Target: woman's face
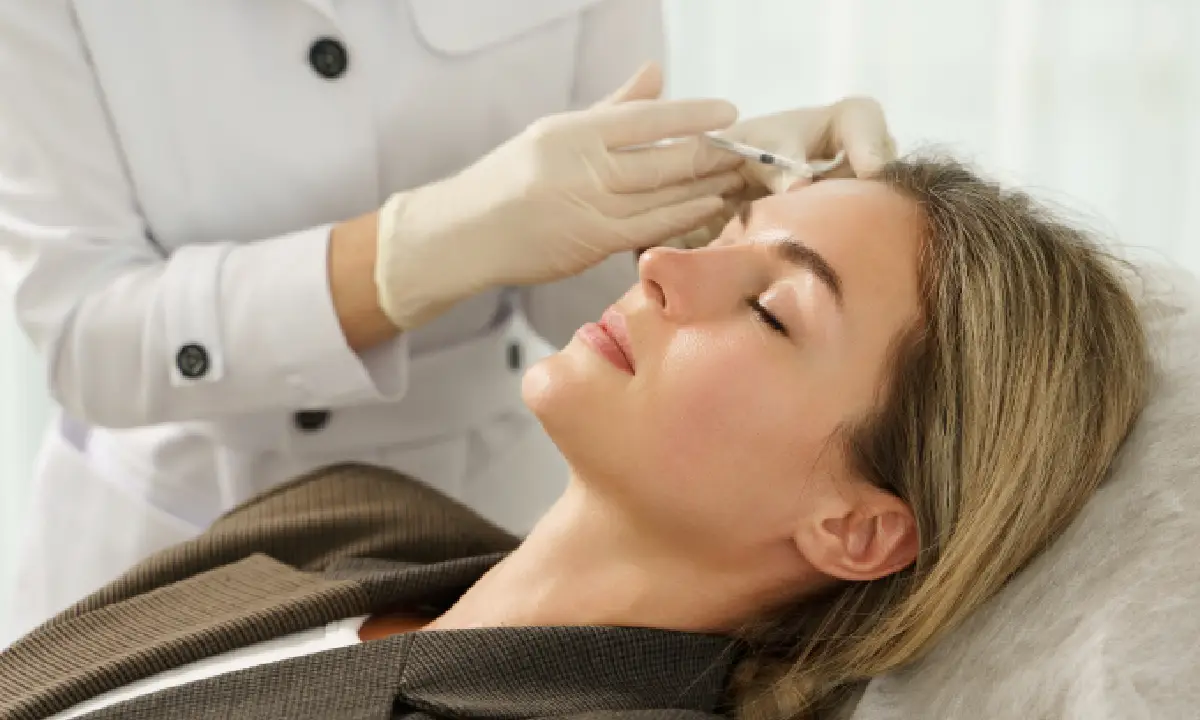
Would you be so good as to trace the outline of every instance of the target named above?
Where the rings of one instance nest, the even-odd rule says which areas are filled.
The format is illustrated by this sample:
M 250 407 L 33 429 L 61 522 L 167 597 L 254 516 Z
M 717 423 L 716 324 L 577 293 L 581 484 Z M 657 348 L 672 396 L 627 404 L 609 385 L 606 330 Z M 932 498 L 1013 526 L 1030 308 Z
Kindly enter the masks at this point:
M 524 381 L 524 397 L 580 478 L 642 524 L 698 544 L 714 538 L 724 546 L 770 542 L 791 531 L 821 490 L 849 477 L 845 460 L 831 438 L 840 425 L 864 416 L 878 403 L 894 339 L 918 317 L 917 265 L 922 225 L 916 205 L 879 183 L 859 180 L 830 180 L 758 201 L 744 218 L 733 220 L 711 247 L 690 251 L 659 248 L 644 253 L 639 262 L 640 281 L 606 313 L 600 324 L 582 327 L 565 349 L 531 368 Z

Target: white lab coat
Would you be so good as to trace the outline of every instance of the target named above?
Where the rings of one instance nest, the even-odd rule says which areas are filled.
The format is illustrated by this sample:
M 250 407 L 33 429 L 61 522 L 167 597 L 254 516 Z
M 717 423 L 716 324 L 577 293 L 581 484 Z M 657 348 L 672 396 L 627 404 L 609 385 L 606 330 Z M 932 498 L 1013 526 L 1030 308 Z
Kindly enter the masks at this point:
M 518 398 L 521 370 L 540 351 L 521 328 L 525 320 L 556 343 L 619 296 L 635 278 L 632 259 L 618 256 L 578 278 L 532 290 L 491 292 L 463 303 L 429 326 L 359 356 L 348 350 L 332 308 L 325 275 L 329 225 L 377 207 L 390 193 L 452 174 L 543 115 L 593 102 L 618 86 L 642 61 L 662 55 L 662 7 L 652 0 L 183 0 L 16 0 L 0 3 L 0 268 L 23 328 L 46 360 L 46 381 L 62 412 L 44 441 L 11 621 L 0 645 L 109 580 L 144 556 L 195 535 L 223 511 L 259 491 L 314 467 L 346 459 L 382 463 L 414 474 L 516 531 L 525 531 L 561 488 L 563 463 Z M 323 77 L 311 49 L 322 38 L 338 40 L 349 58 L 343 73 L 326 52 Z

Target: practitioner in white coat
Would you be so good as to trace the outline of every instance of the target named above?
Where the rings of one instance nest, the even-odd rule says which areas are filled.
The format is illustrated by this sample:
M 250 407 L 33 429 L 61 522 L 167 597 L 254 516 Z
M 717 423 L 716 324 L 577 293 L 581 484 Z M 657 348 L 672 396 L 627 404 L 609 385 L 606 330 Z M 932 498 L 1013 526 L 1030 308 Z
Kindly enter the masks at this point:
M 556 345 L 617 298 L 636 277 L 628 250 L 658 243 L 710 221 L 748 176 L 737 157 L 696 142 L 634 150 L 620 148 L 729 128 L 736 110 L 719 100 L 657 101 L 662 78 L 653 66 L 637 74 L 617 95 L 595 105 L 663 49 L 662 7 L 652 0 L 281 0 L 267 4 L 228 0 L 152 3 L 135 0 L 42 0 L 0 3 L 0 268 L 21 325 L 45 359 L 46 382 L 61 411 L 48 431 L 37 469 L 21 565 L 1 646 L 160 548 L 189 538 L 238 501 L 311 468 L 348 459 L 387 465 L 411 473 L 518 533 L 559 493 L 559 458 L 518 398 L 522 370 L 536 351 L 525 324 Z M 844 146 L 858 172 L 887 158 L 887 132 L 873 103 L 857 101 L 749 121 L 750 138 L 793 153 Z

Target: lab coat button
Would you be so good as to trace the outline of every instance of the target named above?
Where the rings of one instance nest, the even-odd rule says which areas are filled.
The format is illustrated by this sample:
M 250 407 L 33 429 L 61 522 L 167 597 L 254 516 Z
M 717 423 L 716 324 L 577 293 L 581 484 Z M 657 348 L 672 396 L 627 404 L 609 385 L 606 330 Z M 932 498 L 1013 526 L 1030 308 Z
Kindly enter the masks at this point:
M 321 38 L 311 45 L 309 56 L 309 61 L 314 70 L 321 76 L 330 80 L 339 78 L 346 72 L 349 62 L 348 53 L 343 43 L 331 38 Z
M 521 370 L 523 365 L 523 351 L 520 343 L 515 341 L 508 344 L 507 349 L 507 361 L 509 369 L 515 371 Z
M 306 432 L 314 432 L 320 430 L 326 426 L 330 418 L 330 412 L 322 410 L 311 410 L 294 413 L 294 422 L 297 428 Z
M 196 379 L 205 375 L 209 368 L 209 359 L 206 349 L 200 344 L 187 344 L 180 348 L 176 356 L 176 365 L 181 374 L 187 379 Z

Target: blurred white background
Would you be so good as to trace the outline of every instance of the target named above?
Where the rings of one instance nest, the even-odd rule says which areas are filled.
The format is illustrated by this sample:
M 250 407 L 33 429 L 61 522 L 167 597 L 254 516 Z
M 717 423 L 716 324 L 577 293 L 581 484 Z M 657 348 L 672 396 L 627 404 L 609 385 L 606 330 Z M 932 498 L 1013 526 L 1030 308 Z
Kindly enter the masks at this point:
M 670 94 L 720 96 L 736 101 L 746 116 L 807 104 L 828 102 L 848 94 L 872 94 L 882 102 L 901 151 L 934 144 L 969 159 L 996 177 L 1031 188 L 1039 195 L 1083 212 L 1094 229 L 1200 272 L 1200 1 L 1184 0 L 667 0 Z M 43 370 L 13 323 L 6 297 L 0 305 L 0 573 L 9 573 L 38 442 L 48 411 Z

